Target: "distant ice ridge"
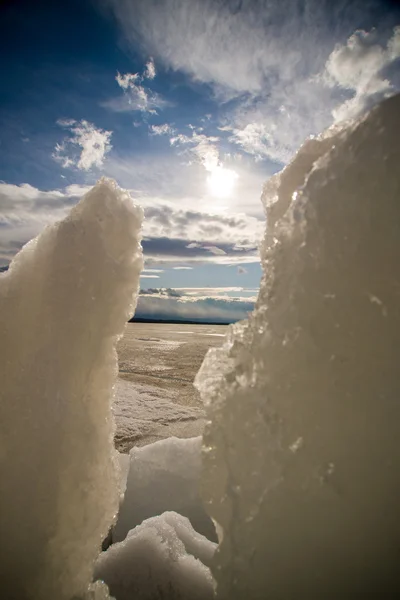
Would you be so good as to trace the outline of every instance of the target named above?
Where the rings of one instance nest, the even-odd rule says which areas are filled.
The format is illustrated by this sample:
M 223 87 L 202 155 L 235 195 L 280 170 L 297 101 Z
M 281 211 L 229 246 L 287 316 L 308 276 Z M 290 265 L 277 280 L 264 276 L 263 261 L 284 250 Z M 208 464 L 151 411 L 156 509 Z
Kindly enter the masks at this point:
M 400 379 L 399 374 L 400 330 L 400 95 L 385 101 L 358 122 L 305 143 L 290 165 L 266 184 L 263 196 L 268 224 L 262 252 L 263 277 L 256 309 L 248 321 L 233 326 L 224 348 L 210 350 L 196 379 L 210 419 L 204 435 L 203 489 L 208 511 L 223 529 L 223 538 L 212 569 L 217 583 L 218 600 L 257 600 L 395 598 L 398 587 L 400 532 Z
M 3 548 L 0 561 L 0 580 L 1 596 L 8 599 L 60 600 L 83 597 L 91 580 L 94 561 L 117 511 L 119 497 L 113 445 L 114 428 L 110 407 L 117 368 L 115 345 L 136 303 L 142 260 L 140 233 L 143 212 L 112 180 L 103 179 L 89 191 L 64 220 L 47 228 L 15 257 L 8 272 L 0 276 L 0 537 Z M 105 597 L 106 591 L 97 585 L 91 596 Z

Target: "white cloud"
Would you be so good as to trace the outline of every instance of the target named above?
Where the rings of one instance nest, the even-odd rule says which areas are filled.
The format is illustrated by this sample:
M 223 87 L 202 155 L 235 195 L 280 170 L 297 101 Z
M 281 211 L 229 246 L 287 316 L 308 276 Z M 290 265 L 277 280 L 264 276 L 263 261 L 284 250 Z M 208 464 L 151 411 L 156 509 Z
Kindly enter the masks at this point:
M 162 273 L 165 271 L 162 269 L 158 269 L 146 268 L 142 270 L 142 273 L 152 273 L 150 274 L 157 273 Z
M 137 73 L 131 74 L 133 73 L 127 73 L 123 75 L 121 75 L 118 71 L 117 74 L 115 78 L 118 84 L 122 89 L 126 90 L 135 85 L 137 81 L 141 81 L 141 76 Z
M 146 67 L 144 73 L 144 77 L 148 79 L 154 79 L 156 75 L 156 70 L 155 66 L 154 61 L 151 57 L 147 63 L 146 62 Z
M 173 136 L 175 133 L 175 131 L 170 124 L 163 124 L 161 125 L 152 125 L 150 126 L 150 130 L 151 134 L 156 135 L 168 135 Z
M 375 31 L 369 32 L 358 30 L 352 34 L 344 45 L 337 44 L 329 57 L 326 64 L 322 79 L 329 87 L 338 86 L 355 94 L 333 110 L 333 115 L 336 121 L 354 117 L 361 113 L 368 105 L 369 100 L 377 95 L 381 97 L 387 95 L 394 89 L 390 81 L 384 77 L 383 72 L 391 63 L 400 57 L 400 27 L 395 27 L 392 36 L 388 41 L 386 47 L 377 42 L 377 36 Z
M 123 96 L 109 99 L 100 105 L 116 112 L 138 111 L 151 114 L 156 114 L 158 110 L 170 104 L 158 94 L 143 85 L 144 79 L 154 79 L 150 76 L 153 72 L 151 66 L 152 62 L 148 62 L 143 75 L 136 73 L 129 73 L 121 74 L 118 72 L 115 78 L 118 84 L 124 92 Z
M 112 132 L 96 128 L 93 124 L 85 120 L 78 121 L 72 120 L 60 119 L 57 123 L 62 127 L 69 130 L 71 135 L 67 137 L 60 143 L 56 144 L 52 157 L 65 168 L 69 168 L 75 166 L 79 169 L 87 171 L 93 167 L 102 168 L 104 156 L 110 151 L 112 147 L 110 143 Z
M 175 270 L 192 270 L 193 268 L 194 267 L 184 266 L 176 266 L 172 268 Z
M 226 296 L 214 296 L 212 289 L 208 290 L 209 295 L 202 297 L 194 297 L 183 295 L 177 290 L 165 290 L 153 289 L 151 290 L 143 290 L 138 299 L 138 303 L 135 314 L 137 318 L 173 319 L 224 322 L 233 322 L 247 317 L 254 307 L 254 298 L 230 298 Z
M 157 279 L 160 277 L 157 275 L 153 275 L 141 274 L 141 278 L 153 279 Z
M 192 153 L 198 158 L 208 172 L 212 172 L 215 168 L 219 166 L 219 152 L 215 143 L 219 141 L 219 138 L 215 136 L 207 136 L 204 134 L 192 130 L 192 135 L 188 136 L 184 134 L 178 134 L 171 137 L 170 140 L 171 145 L 187 145 Z
M 286 156 L 282 157 L 282 151 L 286 154 L 283 148 L 278 148 L 277 141 L 273 135 L 274 126 L 271 126 L 270 132 L 264 123 L 249 123 L 242 129 L 236 129 L 232 127 L 226 127 L 225 130 L 232 131 L 231 141 L 239 145 L 248 153 L 254 155 L 258 159 L 280 155 L 279 156 L 283 159 L 291 158 Z

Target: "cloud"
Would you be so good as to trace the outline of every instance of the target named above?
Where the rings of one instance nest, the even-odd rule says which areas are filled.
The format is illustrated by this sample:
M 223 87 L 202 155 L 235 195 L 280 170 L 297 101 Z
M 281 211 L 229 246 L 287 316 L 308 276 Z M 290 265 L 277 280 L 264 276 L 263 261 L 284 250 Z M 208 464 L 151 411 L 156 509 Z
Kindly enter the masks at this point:
M 184 290 L 167 288 L 167 289 L 151 288 L 147 290 L 141 290 L 135 314 L 135 318 L 186 320 L 202 322 L 231 323 L 246 318 L 254 307 L 254 299 L 244 298 L 230 298 L 226 296 L 212 296 L 214 289 L 208 289 L 209 296 L 197 297 L 184 294 Z
M 333 115 L 336 121 L 355 117 L 368 107 L 372 99 L 376 101 L 394 90 L 389 79 L 385 78 L 384 71 L 393 62 L 400 57 L 400 27 L 395 27 L 392 36 L 388 41 L 386 47 L 377 42 L 376 31 L 367 32 L 362 30 L 357 30 L 350 36 L 345 44 L 337 44 L 328 58 L 322 78 L 326 85 L 331 87 L 338 86 L 353 93 L 353 96 L 333 110 Z
M 244 0 L 135 0 L 102 0 L 111 6 L 127 39 L 136 47 L 140 46 L 170 69 L 184 73 L 192 79 L 207 86 L 219 104 L 220 123 L 229 140 L 249 155 L 283 165 L 287 163 L 306 137 L 318 134 L 332 123 L 332 115 L 337 119 L 360 112 L 385 93 L 395 88 L 388 74 L 384 72 L 399 54 L 399 36 L 395 34 L 387 46 L 380 40 L 373 51 L 366 52 L 367 41 L 362 39 L 359 65 L 365 65 L 358 71 L 363 81 L 361 88 L 360 80 L 347 82 L 344 88 L 339 61 L 344 66 L 345 53 L 341 49 L 349 50 L 346 40 L 351 32 L 365 23 L 375 23 L 381 37 L 387 37 L 388 28 L 396 16 L 394 11 L 383 12 L 380 0 Z M 176 134 L 171 143 L 183 145 L 188 144 L 188 151 L 204 164 L 219 165 L 218 141 L 202 143 L 197 150 L 195 140 L 183 134 Z M 323 73 L 329 71 L 334 85 L 327 85 Z M 355 52 L 349 62 L 354 66 Z
M 257 247 L 253 243 L 251 247 L 237 249 L 233 243 L 220 244 L 221 248 L 218 254 L 211 253 L 207 248 L 200 245 L 192 246 L 188 248 L 187 240 L 175 238 L 173 239 L 164 237 L 150 238 L 145 237 L 142 243 L 148 264 L 175 263 L 183 261 L 194 264 L 210 263 L 232 265 L 237 264 L 259 262 L 259 255 Z
M 208 246 L 206 245 L 202 247 L 215 255 L 226 255 L 226 251 L 216 246 Z
M 147 63 L 146 62 L 146 67 L 144 73 L 144 77 L 148 79 L 154 79 L 156 75 L 156 70 L 155 66 L 154 61 L 151 57 Z
M 290 13 L 286 2 L 218 2 L 214 0 L 167 0 L 161 3 L 156 0 L 142 0 L 132 3 L 128 0 L 109 0 L 128 39 L 141 44 L 173 69 L 183 71 L 199 81 L 212 84 L 233 94 L 260 92 L 264 86 L 266 77 L 271 70 L 279 66 L 285 79 L 289 79 L 292 71 L 279 61 L 283 54 L 290 55 L 290 63 L 296 64 L 301 58 L 297 49 L 291 50 L 286 43 L 287 38 L 293 34 L 293 20 L 287 17 Z M 278 19 L 281 25 L 282 41 L 273 31 L 274 24 Z
M 157 278 L 158 280 L 159 276 L 160 275 L 153 275 L 141 274 L 141 278 L 153 279 Z
M 68 130 L 72 134 L 66 137 L 61 143 L 56 144 L 52 157 L 61 164 L 63 168 L 69 168 L 75 166 L 81 170 L 87 171 L 93 167 L 101 168 L 105 155 L 110 151 L 112 147 L 110 143 L 112 132 L 96 128 L 93 124 L 85 120 L 78 121 L 72 120 L 61 119 L 57 121 L 60 126 Z
M 176 207 L 168 203 L 160 203 L 145 207 L 145 244 L 150 242 L 146 240 L 163 239 L 167 238 L 171 241 L 164 245 L 164 251 L 169 245 L 174 253 L 177 249 L 176 243 L 182 244 L 178 252 L 183 256 L 206 256 L 212 254 L 221 258 L 236 255 L 238 259 L 241 252 L 249 252 L 257 255 L 257 247 L 262 238 L 264 231 L 264 220 L 241 213 L 231 214 L 214 214 L 204 211 L 187 209 Z
M 171 145 L 175 146 L 179 145 L 188 147 L 191 153 L 199 159 L 201 163 L 208 172 L 211 172 L 217 168 L 220 164 L 219 157 L 219 152 L 215 143 L 219 141 L 219 138 L 215 136 L 207 136 L 204 134 L 192 130 L 192 134 L 190 136 L 182 134 L 173 135 L 170 139 Z
M 275 125 L 268 128 L 265 124 L 258 122 L 253 122 L 246 125 L 243 129 L 231 127 L 226 127 L 225 130 L 232 132 L 232 136 L 229 138 L 231 142 L 235 143 L 242 147 L 248 153 L 254 155 L 257 159 L 261 159 L 267 157 L 284 161 L 288 161 L 290 157 L 284 147 L 279 147 L 279 143 L 274 135 Z
M 165 271 L 162 269 L 156 269 L 146 268 L 142 270 L 142 273 L 162 273 Z
M 142 84 L 147 79 L 152 80 L 157 76 L 153 59 L 149 59 L 142 74 L 138 73 L 130 73 L 120 74 L 118 71 L 115 79 L 117 83 L 124 92 L 123 96 L 112 98 L 100 104 L 102 106 L 116 112 L 121 112 L 138 111 L 151 114 L 157 114 L 157 109 L 162 109 L 171 104 L 158 94 Z
M 163 124 L 161 125 L 152 125 L 150 126 L 150 130 L 151 134 L 156 135 L 169 135 L 173 136 L 175 132 L 175 130 L 168 124 Z
M 63 218 L 72 205 L 76 203 L 80 195 L 77 191 L 78 186 L 69 186 L 68 191 L 53 190 L 49 191 L 42 191 L 28 184 L 17 185 L 4 183 L 0 183 L 0 264 L 8 264 L 23 245 L 36 236 L 47 225 L 59 219 Z
M 176 266 L 172 268 L 175 270 L 192 270 L 193 268 L 194 267 L 184 266 Z
M 258 262 L 259 258 L 257 246 L 263 235 L 264 225 L 263 220 L 242 213 L 232 214 L 212 214 L 206 211 L 186 209 L 168 202 L 147 198 L 145 203 L 138 199 L 145 209 L 144 236 L 143 245 L 148 266 L 144 275 L 156 277 L 162 269 L 151 269 L 151 263 L 162 262 L 174 266 L 184 262 L 189 269 L 191 263 L 202 263 L 213 262 L 221 264 L 240 264 L 244 262 Z M 42 191 L 28 184 L 17 185 L 0 183 L 0 258 L 5 265 L 9 262 L 22 245 L 37 235 L 48 224 L 62 218 L 66 213 L 91 186 L 71 185 L 61 190 Z

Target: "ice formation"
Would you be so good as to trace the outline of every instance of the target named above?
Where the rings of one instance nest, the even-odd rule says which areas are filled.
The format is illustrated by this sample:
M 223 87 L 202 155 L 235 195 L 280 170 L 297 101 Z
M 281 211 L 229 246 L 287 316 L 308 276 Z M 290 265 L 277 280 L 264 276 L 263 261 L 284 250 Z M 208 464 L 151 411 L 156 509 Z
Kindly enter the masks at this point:
M 186 439 L 172 437 L 143 447 L 133 447 L 130 453 L 130 464 L 125 495 L 112 536 L 114 542 L 124 540 L 129 531 L 150 517 L 169 511 L 174 511 L 188 518 L 196 531 L 212 540 L 216 540 L 215 528 L 203 507 L 199 492 L 199 486 L 201 463 L 201 437 Z
M 193 529 L 188 519 L 174 512 L 167 512 L 159 516 L 150 518 L 129 532 L 124 541 L 113 545 L 99 557 L 95 569 L 95 577 L 106 582 L 110 590 L 117 600 L 212 600 L 214 593 L 213 580 L 209 570 L 204 564 L 210 564 L 216 545 L 208 540 Z
M 213 568 L 220 600 L 309 599 L 391 598 L 398 585 L 400 473 L 400 379 L 398 371 L 400 340 L 400 96 L 386 100 L 358 122 L 305 143 L 290 165 L 266 186 L 263 195 L 268 224 L 262 255 L 264 275 L 256 308 L 249 320 L 233 327 L 225 347 L 209 352 L 197 379 L 210 419 L 204 438 L 204 495 L 209 513 L 223 529 L 223 538 Z
M 113 446 L 113 424 L 110 411 L 112 388 L 117 370 L 115 344 L 135 305 L 142 260 L 140 233 L 142 210 L 134 205 L 128 193 L 118 188 L 113 181 L 102 179 L 71 211 L 63 221 L 47 228 L 15 257 L 7 273 L 0 276 L 0 383 L 0 536 L 3 546 L 0 568 L 1 596 L 8 599 L 60 600 L 83 597 L 91 580 L 93 564 L 118 507 L 119 493 Z

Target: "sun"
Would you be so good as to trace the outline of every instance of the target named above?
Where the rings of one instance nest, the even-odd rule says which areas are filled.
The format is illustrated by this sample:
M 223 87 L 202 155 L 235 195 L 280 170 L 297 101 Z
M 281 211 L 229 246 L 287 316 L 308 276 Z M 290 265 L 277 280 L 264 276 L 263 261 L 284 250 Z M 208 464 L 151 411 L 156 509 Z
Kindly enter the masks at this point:
M 210 174 L 207 178 L 208 187 L 212 195 L 216 196 L 221 198 L 230 196 L 232 193 L 238 176 L 236 172 L 232 170 L 224 168 L 222 165 L 217 165 L 219 166 L 214 167 Z

